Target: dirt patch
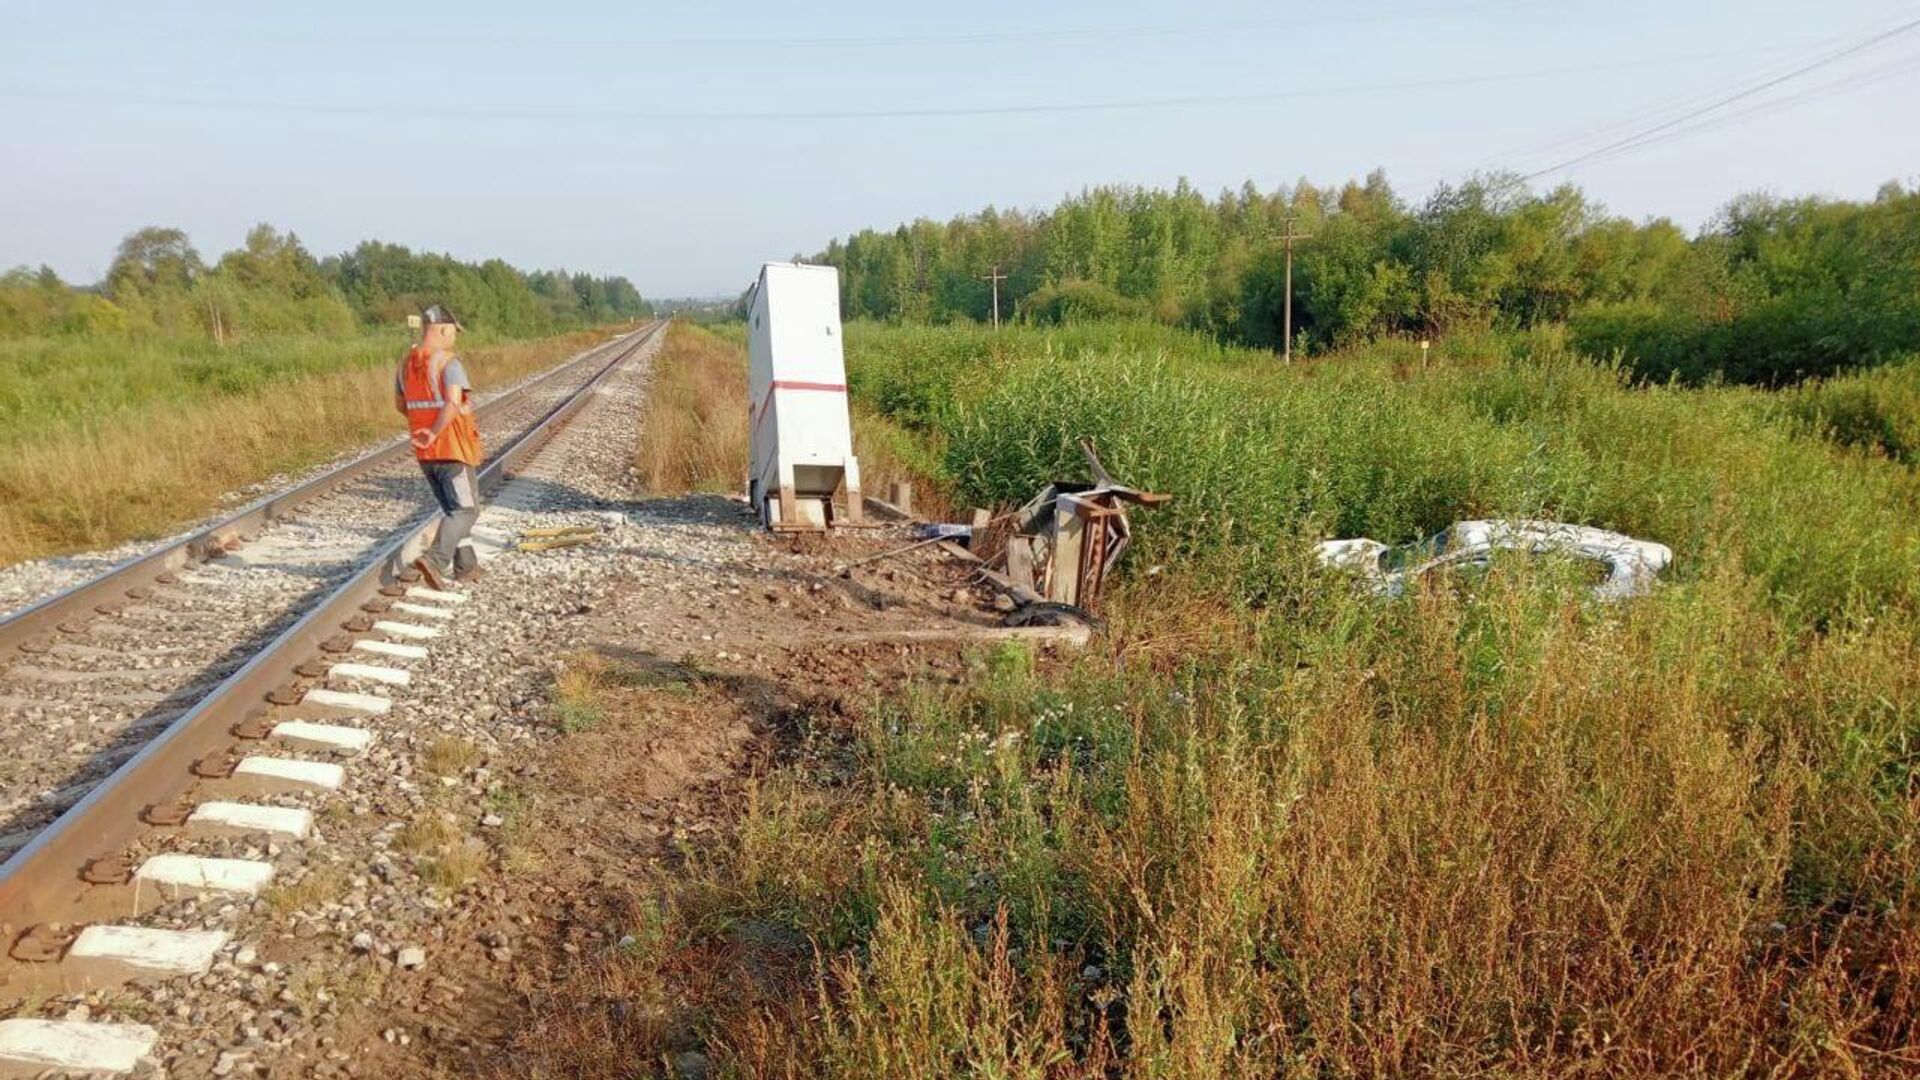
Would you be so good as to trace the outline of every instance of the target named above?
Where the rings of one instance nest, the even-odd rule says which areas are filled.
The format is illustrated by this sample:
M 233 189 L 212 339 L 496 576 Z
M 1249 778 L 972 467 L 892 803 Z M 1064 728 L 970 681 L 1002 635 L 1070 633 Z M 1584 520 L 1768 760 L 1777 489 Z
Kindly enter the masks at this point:
M 488 854 L 439 923 L 431 977 L 372 957 L 328 1042 L 334 1072 L 367 1076 L 610 1076 L 699 1074 L 697 1018 L 715 1001 L 781 1003 L 811 968 L 811 944 L 778 926 L 741 925 L 692 943 L 661 931 L 661 915 L 709 847 L 724 842 L 764 771 L 804 749 L 810 732 L 917 677 L 960 677 L 965 651 L 999 631 L 991 596 L 968 585 L 968 567 L 931 549 L 842 572 L 846 563 L 902 544 L 897 532 L 855 533 L 829 540 L 767 537 L 721 499 L 673 500 L 670 510 L 733 534 L 675 572 L 670 552 L 650 545 L 633 545 L 613 564 L 626 566 L 580 628 L 582 645 L 548 666 L 536 739 L 481 758 L 442 737 L 424 747 L 423 772 L 449 772 L 432 803 L 454 834 L 424 836 L 419 859 L 477 838 Z M 630 1047 L 628 1061 L 606 1060 L 608 1045 Z

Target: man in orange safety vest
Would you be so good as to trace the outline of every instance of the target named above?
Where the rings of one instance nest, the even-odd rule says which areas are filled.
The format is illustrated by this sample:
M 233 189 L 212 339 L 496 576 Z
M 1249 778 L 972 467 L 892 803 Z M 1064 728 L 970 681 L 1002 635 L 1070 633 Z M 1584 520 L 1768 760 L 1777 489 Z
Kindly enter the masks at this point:
M 480 512 L 476 472 L 483 458 L 471 403 L 471 384 L 453 345 L 462 324 L 442 305 L 434 304 L 422 311 L 422 340 L 401 362 L 395 381 L 395 405 L 407 419 L 414 452 L 443 513 L 432 545 L 413 564 L 432 588 L 444 589 L 449 575 L 465 581 L 478 575 L 477 560 L 467 538 Z

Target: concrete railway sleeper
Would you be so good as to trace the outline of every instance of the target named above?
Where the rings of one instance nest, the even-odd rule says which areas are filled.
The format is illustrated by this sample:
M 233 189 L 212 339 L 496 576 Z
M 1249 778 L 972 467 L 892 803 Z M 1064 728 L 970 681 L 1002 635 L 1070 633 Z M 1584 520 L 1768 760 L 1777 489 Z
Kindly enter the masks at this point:
M 273 637 L 156 732 L 150 724 L 144 744 L 49 825 L 30 834 L 0 869 L 0 930 L 8 947 L 0 962 L 0 1013 L 38 994 L 165 980 L 205 973 L 230 941 L 226 931 L 145 926 L 133 921 L 143 912 L 192 896 L 216 904 L 260 895 L 276 877 L 272 855 L 309 838 L 318 808 L 347 781 L 353 760 L 379 739 L 380 720 L 412 681 L 412 666 L 430 658 L 434 638 L 458 625 L 465 594 L 421 588 L 407 564 L 431 534 L 430 520 L 416 515 L 317 600 L 286 616 Z M 0 1077 L 61 1072 L 116 1074 L 134 1071 L 153 1051 L 158 1032 L 142 1023 L 18 1016 L 0 1020 Z M 480 473 L 481 489 L 490 494 L 527 463 L 624 363 L 645 352 L 664 327 L 659 323 L 586 356 L 594 374 L 501 450 Z M 97 591 L 69 590 L 67 605 L 100 604 Z M 167 570 L 169 588 L 192 573 Z M 78 621 L 72 612 L 53 612 L 54 622 Z M 153 651 L 155 665 L 169 664 L 168 653 Z
M 0 761 L 0 858 L 5 858 L 143 743 L 152 716 L 189 706 L 235 669 L 431 505 L 404 440 L 400 440 L 244 509 L 226 519 L 0 621 L 0 725 L 15 752 Z M 485 401 L 478 409 L 489 439 L 504 445 L 616 358 L 636 347 L 633 334 L 588 351 L 575 360 Z M 255 542 L 210 545 L 205 538 L 237 539 L 242 528 L 256 536 Z M 220 553 L 215 558 L 191 562 L 209 545 Z

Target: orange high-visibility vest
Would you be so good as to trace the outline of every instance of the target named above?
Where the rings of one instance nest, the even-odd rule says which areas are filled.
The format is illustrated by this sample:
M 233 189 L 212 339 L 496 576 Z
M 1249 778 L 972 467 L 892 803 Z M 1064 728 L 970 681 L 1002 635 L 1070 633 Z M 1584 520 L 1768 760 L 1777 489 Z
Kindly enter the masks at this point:
M 415 346 L 404 361 L 401 381 L 410 431 L 432 428 L 444 404 L 442 376 L 447 357 L 442 353 L 430 354 Z M 470 392 L 457 414 L 437 438 L 424 448 L 415 447 L 416 458 L 427 461 L 458 461 L 478 467 L 483 460 L 479 437 L 473 417 Z

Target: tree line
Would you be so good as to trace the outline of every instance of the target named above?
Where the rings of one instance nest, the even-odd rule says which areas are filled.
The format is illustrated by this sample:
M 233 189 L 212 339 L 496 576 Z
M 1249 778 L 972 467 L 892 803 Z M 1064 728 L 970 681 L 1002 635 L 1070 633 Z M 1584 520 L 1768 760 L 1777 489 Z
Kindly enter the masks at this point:
M 1090 317 L 1137 317 L 1206 330 L 1228 340 L 1276 348 L 1283 339 L 1286 224 L 1310 238 L 1295 243 L 1293 291 L 1296 348 L 1324 350 L 1395 335 L 1422 336 L 1564 324 L 1580 349 L 1597 356 L 1621 355 L 1647 377 L 1777 383 L 1875 363 L 1920 348 L 1920 189 L 1890 183 L 1868 202 L 1749 195 L 1733 201 L 1692 236 L 1667 218 L 1635 222 L 1610 214 L 1570 184 L 1538 193 L 1508 178 L 1486 177 L 1440 187 L 1422 203 L 1408 203 L 1378 170 L 1363 180 L 1325 188 L 1305 182 L 1262 193 L 1252 183 L 1209 199 L 1184 181 L 1171 190 L 1123 186 L 1090 188 L 1043 212 L 986 210 L 941 223 L 925 219 L 835 240 L 811 259 L 839 268 L 846 316 L 905 322 L 987 321 L 991 313 L 990 271 L 1001 271 L 1001 314 L 1043 324 Z
M 506 336 L 522 336 L 649 315 L 652 309 L 628 279 L 558 271 L 524 272 L 498 259 L 475 263 L 370 240 L 343 254 L 316 259 L 294 234 L 262 224 L 249 231 L 243 245 L 208 263 L 179 228 L 144 228 L 124 238 L 103 281 L 84 287 L 65 284 L 51 268 L 17 269 L 0 276 L 0 336 L 145 336 L 210 338 L 218 342 L 276 333 L 345 334 L 364 326 L 399 323 L 433 301 L 450 306 L 467 326 Z

